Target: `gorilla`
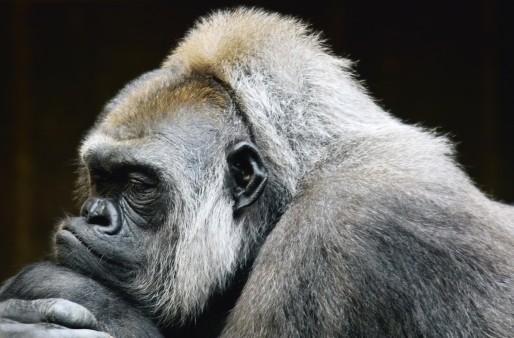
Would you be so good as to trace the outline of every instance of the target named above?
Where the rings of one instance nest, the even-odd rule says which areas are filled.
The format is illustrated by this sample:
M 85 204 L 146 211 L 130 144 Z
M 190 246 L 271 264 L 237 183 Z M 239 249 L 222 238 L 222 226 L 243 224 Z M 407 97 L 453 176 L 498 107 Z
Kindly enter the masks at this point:
M 107 105 L 81 146 L 79 185 L 84 204 L 79 216 L 66 218 L 55 233 L 55 262 L 32 266 L 3 286 L 0 313 L 3 332 L 39 336 L 93 337 L 105 333 L 116 335 L 127 326 L 126 335 L 169 336 L 282 337 L 506 337 L 514 333 L 514 208 L 492 200 L 479 191 L 454 160 L 454 149 L 445 137 L 417 126 L 404 124 L 379 107 L 354 78 L 350 61 L 334 56 L 316 32 L 296 19 L 251 8 L 216 12 L 198 21 L 159 68 L 130 83 Z

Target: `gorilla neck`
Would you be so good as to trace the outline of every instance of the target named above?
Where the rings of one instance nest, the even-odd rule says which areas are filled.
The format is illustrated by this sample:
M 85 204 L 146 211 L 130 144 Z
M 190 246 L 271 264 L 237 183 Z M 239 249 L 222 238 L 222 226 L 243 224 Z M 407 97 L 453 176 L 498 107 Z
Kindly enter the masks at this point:
M 248 278 L 254 259 L 253 257 L 244 267 L 239 269 L 234 278 L 230 286 L 226 289 L 220 292 L 215 293 L 211 298 L 205 309 L 201 315 L 181 326 L 174 325 L 172 324 L 161 330 L 164 336 L 177 338 L 184 337 L 218 337 L 225 326 L 226 320 L 238 299 Z

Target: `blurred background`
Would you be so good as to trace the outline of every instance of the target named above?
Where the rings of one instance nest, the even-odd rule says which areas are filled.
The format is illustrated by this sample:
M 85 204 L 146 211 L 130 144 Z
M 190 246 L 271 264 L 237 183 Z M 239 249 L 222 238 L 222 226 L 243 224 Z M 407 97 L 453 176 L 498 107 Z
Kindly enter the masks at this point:
M 371 93 L 383 107 L 409 123 L 418 123 L 448 134 L 457 144 L 460 162 L 482 190 L 500 200 L 514 203 L 514 101 L 512 93 L 514 78 L 513 60 L 514 24 L 506 1 L 494 0 L 446 1 L 238 1 L 57 1 L 34 0 L 30 1 L 0 1 L 0 175 L 1 179 L 0 202 L 0 281 L 14 274 L 24 265 L 48 255 L 53 226 L 66 212 L 77 213 L 78 207 L 73 200 L 76 147 L 106 101 L 128 81 L 156 67 L 198 16 L 208 13 L 212 10 L 242 4 L 261 7 L 301 17 L 323 32 L 337 54 L 357 61 L 355 68 Z

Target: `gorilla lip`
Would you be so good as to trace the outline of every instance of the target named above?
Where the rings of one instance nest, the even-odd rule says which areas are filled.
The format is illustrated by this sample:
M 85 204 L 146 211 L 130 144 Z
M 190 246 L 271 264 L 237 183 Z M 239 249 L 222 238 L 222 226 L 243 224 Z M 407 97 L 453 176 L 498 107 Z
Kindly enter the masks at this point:
M 117 266 L 124 269 L 128 269 L 111 259 L 101 254 L 96 251 L 85 241 L 68 227 L 65 227 L 58 231 L 56 238 L 56 244 L 62 243 L 67 241 L 71 241 L 78 242 L 90 252 L 94 256 L 99 260 L 107 263 L 113 265 Z

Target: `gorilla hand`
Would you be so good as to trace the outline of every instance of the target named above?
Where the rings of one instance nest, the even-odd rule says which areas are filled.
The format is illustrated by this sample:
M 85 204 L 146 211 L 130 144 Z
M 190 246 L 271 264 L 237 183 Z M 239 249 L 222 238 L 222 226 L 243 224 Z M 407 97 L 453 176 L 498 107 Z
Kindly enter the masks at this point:
M 13 336 L 86 337 L 106 337 L 110 335 L 118 337 L 125 337 L 129 336 L 154 338 L 161 336 L 157 327 L 139 311 L 113 291 L 95 280 L 64 267 L 51 262 L 39 262 L 26 267 L 17 275 L 6 282 L 0 290 L 0 338 L 3 333 L 9 337 Z
M 98 322 L 92 313 L 82 306 L 64 299 L 49 298 L 49 299 L 30 300 L 10 299 L 0 303 L 0 336 L 31 337 L 50 337 L 48 338 L 67 337 L 100 338 L 111 337 L 106 333 L 95 331 Z

